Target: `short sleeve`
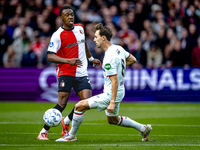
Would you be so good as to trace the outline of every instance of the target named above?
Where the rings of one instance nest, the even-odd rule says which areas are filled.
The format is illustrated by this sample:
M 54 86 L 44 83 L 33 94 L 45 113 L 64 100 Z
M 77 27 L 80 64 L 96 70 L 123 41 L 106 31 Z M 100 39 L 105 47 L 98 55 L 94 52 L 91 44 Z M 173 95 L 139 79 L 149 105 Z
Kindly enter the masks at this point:
M 124 54 L 126 59 L 128 59 L 130 57 L 130 53 L 124 50 Z
M 57 38 L 61 36 L 57 35 L 56 37 L 56 33 L 54 33 L 51 38 L 47 51 L 49 53 L 55 53 L 55 55 L 60 48 L 61 43 L 60 38 Z
M 117 65 L 116 58 L 111 58 L 108 62 L 107 60 L 104 67 L 105 69 L 106 77 L 112 76 L 117 74 Z

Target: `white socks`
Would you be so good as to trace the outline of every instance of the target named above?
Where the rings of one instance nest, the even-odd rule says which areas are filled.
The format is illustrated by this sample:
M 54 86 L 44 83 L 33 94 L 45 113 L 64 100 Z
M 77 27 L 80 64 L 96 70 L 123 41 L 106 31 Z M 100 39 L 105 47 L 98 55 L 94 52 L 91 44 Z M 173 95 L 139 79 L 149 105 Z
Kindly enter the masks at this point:
M 128 117 L 119 116 L 120 118 L 120 119 L 117 125 L 121 126 L 134 128 L 138 130 L 139 131 L 144 132 L 145 128 L 144 125 L 137 122 L 133 120 L 132 120 Z
M 144 132 L 146 128 L 145 127 L 144 125 L 137 122 L 133 120 L 128 117 L 119 116 L 120 118 L 120 119 L 117 125 L 120 126 L 128 127 L 133 128 L 134 128 L 139 131 L 142 132 Z M 72 127 L 69 133 L 70 135 L 75 136 L 76 136 L 78 130 L 83 120 L 83 112 L 74 111 L 72 123 Z
M 76 136 L 76 134 L 83 120 L 83 112 L 74 111 L 73 117 L 71 130 L 70 130 L 69 134 L 73 136 Z
M 64 118 L 64 123 L 65 125 L 69 125 L 71 121 L 68 116 Z
M 43 128 L 40 132 L 40 134 L 45 133 L 45 132 L 48 133 L 48 131 L 47 130 Z

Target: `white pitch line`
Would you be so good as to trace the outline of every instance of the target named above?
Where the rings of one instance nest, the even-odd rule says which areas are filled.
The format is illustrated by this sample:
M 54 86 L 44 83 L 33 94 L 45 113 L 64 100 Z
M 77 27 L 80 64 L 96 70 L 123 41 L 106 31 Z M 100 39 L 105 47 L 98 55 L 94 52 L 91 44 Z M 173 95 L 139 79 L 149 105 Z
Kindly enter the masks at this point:
M 0 122 L 0 124 L 44 124 L 41 122 Z
M 77 134 L 79 135 L 83 135 L 88 136 L 86 135 L 101 136 L 142 136 L 138 134 Z M 152 133 L 151 137 L 162 137 L 160 136 L 165 137 L 200 137 L 200 135 L 153 135 Z M 27 135 L 25 134 L 29 135 L 28 134 L 36 135 L 39 133 L 29 133 L 23 132 L 25 133 L 21 132 L 0 132 L 0 134 L 14 134 Z M 50 133 L 48 134 L 60 135 L 60 133 Z
M 200 127 L 200 125 L 183 125 L 173 124 L 175 125 L 167 124 L 150 124 L 153 126 L 175 126 L 188 127 Z
M 84 147 L 88 146 L 93 147 L 108 147 L 112 146 L 125 147 L 142 146 L 148 147 L 152 146 L 151 147 L 157 146 L 164 147 L 172 147 L 176 146 L 183 147 L 187 146 L 192 147 L 200 147 L 200 144 L 149 144 L 145 142 L 144 143 L 146 144 L 128 144 L 130 143 L 124 144 L 81 144 L 75 143 L 77 144 L 70 145 L 70 147 Z M 7 148 L 7 146 L 14 147 L 58 147 L 58 146 L 59 145 L 59 147 L 63 146 L 64 146 L 66 145 L 61 145 L 61 142 L 58 142 L 59 144 L 50 144 L 46 145 L 40 144 L 42 145 L 38 144 L 0 144 L 0 147 L 6 146 Z
M 194 111 L 199 111 L 200 107 L 198 106 L 185 106 L 187 107 L 182 106 L 184 107 L 180 106 L 181 107 L 176 106 L 172 106 L 170 107 L 121 107 L 120 110 L 127 110 L 134 111 L 132 110 L 137 111 L 172 111 L 170 110 L 177 111 L 185 111 L 183 110 L 187 111 L 185 110 Z
M 153 126 L 167 126 L 165 127 L 169 126 L 173 126 L 188 127 L 200 127 L 200 125 L 186 125 L 172 124 L 150 124 Z M 45 124 L 42 122 L 0 122 L 0 124 Z M 110 125 L 107 123 L 82 123 L 82 125 Z

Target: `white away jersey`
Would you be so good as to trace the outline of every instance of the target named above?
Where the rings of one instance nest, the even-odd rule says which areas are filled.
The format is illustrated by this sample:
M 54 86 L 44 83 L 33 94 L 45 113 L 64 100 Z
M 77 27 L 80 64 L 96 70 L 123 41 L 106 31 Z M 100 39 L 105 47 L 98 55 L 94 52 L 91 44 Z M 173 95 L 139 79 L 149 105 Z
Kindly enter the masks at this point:
M 131 55 L 120 46 L 115 45 L 111 45 L 105 53 L 105 55 L 103 61 L 103 66 L 102 64 L 104 79 L 104 93 L 110 94 L 111 96 L 111 81 L 109 77 L 112 76 L 117 75 L 118 81 L 118 89 L 117 96 L 115 102 L 120 102 L 123 98 L 125 94 L 124 81 L 125 72 L 126 66 L 126 59 Z
M 80 58 L 80 59 L 82 62 L 83 66 L 80 67 L 72 66 L 68 64 L 57 64 L 57 73 L 58 77 L 62 75 L 68 75 L 72 76 L 77 77 L 87 76 L 87 68 L 88 64 L 86 56 L 85 47 L 85 40 L 84 29 L 82 25 L 74 24 L 74 29 L 72 30 L 67 30 L 61 27 L 52 35 L 51 39 L 47 52 L 50 53 L 54 53 L 58 56 L 64 58 L 70 59 L 71 58 Z

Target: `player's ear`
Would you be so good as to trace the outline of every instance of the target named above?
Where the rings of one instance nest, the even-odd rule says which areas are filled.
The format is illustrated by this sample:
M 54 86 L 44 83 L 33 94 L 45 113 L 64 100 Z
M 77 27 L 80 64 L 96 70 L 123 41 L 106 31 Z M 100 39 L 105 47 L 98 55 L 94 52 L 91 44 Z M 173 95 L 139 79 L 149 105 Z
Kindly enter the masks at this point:
M 103 41 L 105 41 L 106 40 L 106 36 L 103 36 Z

